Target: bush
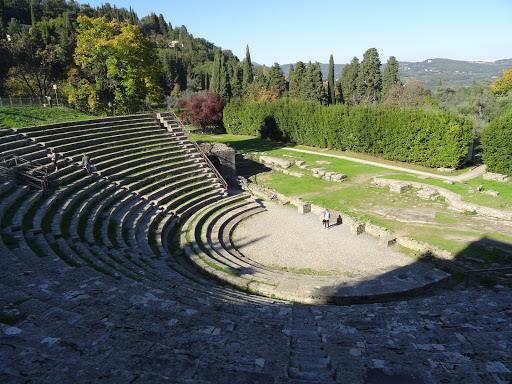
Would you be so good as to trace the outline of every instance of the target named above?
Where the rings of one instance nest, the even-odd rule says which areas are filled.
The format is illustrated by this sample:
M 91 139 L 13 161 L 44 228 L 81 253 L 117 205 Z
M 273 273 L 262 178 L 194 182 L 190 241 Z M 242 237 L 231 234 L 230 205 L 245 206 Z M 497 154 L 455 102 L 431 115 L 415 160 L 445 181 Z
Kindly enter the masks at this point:
M 510 109 L 500 117 L 494 120 L 484 129 L 481 140 L 482 150 L 482 157 L 483 161 L 487 166 L 488 171 L 512 176 L 512 140 L 510 139 L 512 136 L 512 109 Z
M 391 106 L 367 107 L 360 106 L 352 107 L 344 105 L 323 106 L 316 102 L 294 101 L 287 99 L 281 99 L 276 102 L 250 102 L 242 100 L 234 100 L 224 108 L 224 125 L 230 134 L 243 134 L 286 141 L 298 144 L 378 155 L 387 159 L 420 164 L 431 167 L 460 167 L 464 162 L 468 151 L 472 130 L 472 122 L 457 115 L 446 112 L 436 112 L 413 109 L 406 110 Z
M 194 126 L 203 128 L 208 127 L 223 127 L 223 115 L 224 103 L 222 99 L 219 99 L 215 92 L 208 92 L 204 95 L 197 95 L 193 97 L 188 101 L 180 101 L 175 108 L 184 108 L 183 112 L 180 113 L 180 117 L 184 119 L 188 119 Z

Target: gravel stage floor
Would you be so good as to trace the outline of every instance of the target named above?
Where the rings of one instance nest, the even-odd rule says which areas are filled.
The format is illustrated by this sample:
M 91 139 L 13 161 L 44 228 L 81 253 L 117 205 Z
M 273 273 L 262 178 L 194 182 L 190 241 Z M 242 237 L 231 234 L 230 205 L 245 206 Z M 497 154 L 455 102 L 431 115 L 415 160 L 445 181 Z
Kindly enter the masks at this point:
M 237 226 L 232 236 L 233 241 L 238 250 L 247 257 L 268 266 L 277 268 L 284 267 L 296 269 L 310 269 L 320 272 L 369 273 L 380 272 L 412 264 L 414 260 L 389 248 L 381 246 L 376 238 L 365 234 L 359 235 L 352 235 L 347 225 L 336 225 L 336 218 L 331 218 L 331 225 L 329 229 L 324 228 L 320 216 L 310 213 L 304 215 L 299 213 L 296 209 L 265 201 L 266 212 L 261 213 L 249 218 Z

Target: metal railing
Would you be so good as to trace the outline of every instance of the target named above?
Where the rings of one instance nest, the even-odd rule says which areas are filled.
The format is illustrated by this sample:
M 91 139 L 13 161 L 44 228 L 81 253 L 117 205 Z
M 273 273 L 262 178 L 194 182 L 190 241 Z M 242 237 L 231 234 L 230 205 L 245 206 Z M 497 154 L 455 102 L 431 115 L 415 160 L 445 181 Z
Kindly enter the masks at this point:
M 0 177 L 11 179 L 13 181 L 17 184 L 22 184 L 32 186 L 44 190 L 48 189 L 48 169 L 46 166 L 34 161 L 28 160 L 16 155 L 11 155 L 1 158 L 0 159 Z
M 470 274 L 472 273 L 476 273 L 495 272 L 500 272 L 512 270 L 512 267 L 507 267 L 503 268 L 488 269 L 474 270 L 470 270 L 465 272 L 467 277 L 466 278 L 466 288 L 468 287 Z
M 169 110 L 169 112 L 185 134 L 190 142 L 191 142 L 202 157 L 205 161 L 207 165 L 212 171 L 219 180 L 226 191 L 229 188 L 227 183 L 218 170 L 203 152 L 199 146 L 196 142 L 191 136 L 186 127 L 183 123 L 178 117 L 173 110 Z M 166 122 L 161 119 L 161 120 L 166 125 Z

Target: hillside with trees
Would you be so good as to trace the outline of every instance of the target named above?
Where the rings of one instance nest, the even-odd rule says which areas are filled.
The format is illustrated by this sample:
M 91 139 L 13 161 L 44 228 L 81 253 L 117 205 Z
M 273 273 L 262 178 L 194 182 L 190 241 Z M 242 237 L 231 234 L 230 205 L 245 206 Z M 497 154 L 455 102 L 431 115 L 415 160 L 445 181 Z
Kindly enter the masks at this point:
M 95 8 L 72 1 L 0 0 L 0 94 L 11 96 L 52 96 L 56 84 L 60 100 L 70 107 L 91 114 L 133 113 L 146 108 L 149 103 L 182 108 L 188 119 L 205 124 L 223 125 L 219 115 L 223 106 L 252 103 L 259 105 L 285 100 L 289 103 L 315 103 L 322 106 L 344 105 L 349 108 L 375 108 L 400 122 L 414 110 L 436 114 L 448 113 L 461 115 L 471 122 L 473 135 L 480 135 L 490 122 L 496 119 L 512 106 L 510 67 L 512 60 L 502 60 L 491 63 L 474 63 L 440 59 L 427 60 L 421 63 L 401 63 L 393 56 L 381 58 L 376 48 L 368 48 L 362 57 L 354 56 L 350 62 L 343 65 L 334 65 L 335 59 L 331 54 L 327 66 L 314 61 L 283 65 L 276 62 L 270 67 L 253 64 L 248 45 L 242 61 L 228 49 L 223 49 L 203 38 L 195 38 L 184 26 L 174 27 L 161 15 L 152 14 L 139 18 L 133 9 L 117 8 L 107 3 Z M 215 119 L 207 120 L 205 114 L 207 110 L 214 111 Z M 243 107 L 244 114 L 258 109 Z M 363 118 L 375 115 L 353 112 Z M 231 112 L 231 123 L 237 119 Z M 325 125 L 337 130 L 337 125 Z M 465 132 L 470 123 L 464 122 Z
M 419 82 L 429 89 L 435 91 L 440 80 L 446 85 L 453 87 L 470 86 L 475 80 L 484 84 L 491 84 L 502 75 L 503 70 L 506 70 L 512 66 L 512 58 L 486 62 L 477 62 L 443 59 L 430 59 L 419 62 L 412 62 L 398 61 L 400 77 L 404 83 L 411 81 L 415 81 Z M 346 64 L 334 64 L 334 75 L 335 79 L 340 79 L 343 68 Z M 319 63 L 323 76 L 324 80 L 327 80 L 329 64 Z M 289 64 L 283 64 L 281 67 L 285 75 L 288 76 L 288 72 Z M 385 67 L 384 62 L 381 69 L 383 71 Z

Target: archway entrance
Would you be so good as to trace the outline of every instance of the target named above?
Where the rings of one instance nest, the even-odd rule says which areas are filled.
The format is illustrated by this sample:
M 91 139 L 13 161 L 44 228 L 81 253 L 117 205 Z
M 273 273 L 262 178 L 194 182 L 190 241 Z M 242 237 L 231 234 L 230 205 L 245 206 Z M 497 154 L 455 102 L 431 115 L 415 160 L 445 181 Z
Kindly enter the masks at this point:
M 210 161 L 221 174 L 222 174 L 222 167 L 220 159 L 216 156 L 211 154 L 208 154 L 207 156 Z

